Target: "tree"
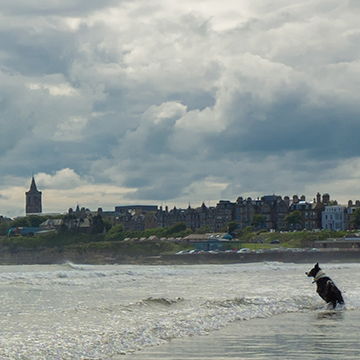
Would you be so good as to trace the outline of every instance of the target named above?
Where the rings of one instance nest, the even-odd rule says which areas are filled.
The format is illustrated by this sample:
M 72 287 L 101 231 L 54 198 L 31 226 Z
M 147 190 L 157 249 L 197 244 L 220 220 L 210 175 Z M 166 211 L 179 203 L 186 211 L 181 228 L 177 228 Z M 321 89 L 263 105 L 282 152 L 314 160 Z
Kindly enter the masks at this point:
M 260 214 L 256 214 L 253 216 L 252 225 L 256 228 L 261 228 L 265 227 L 266 216 Z
M 177 223 L 167 229 L 166 233 L 168 234 L 166 235 L 171 235 L 179 233 L 185 231 L 187 228 L 185 224 L 183 223 Z
M 29 219 L 29 223 L 31 227 L 39 227 L 41 223 L 45 222 L 49 217 L 48 216 L 30 215 L 26 217 Z
M 122 224 L 118 224 L 113 226 L 112 227 L 106 234 L 105 236 L 106 240 L 123 240 L 125 236 L 124 233 L 124 229 Z
M 350 222 L 353 228 L 358 229 L 360 228 L 360 208 L 358 208 L 351 214 L 351 218 Z
M 103 222 L 105 229 L 106 232 L 110 230 L 112 227 L 112 223 L 107 219 L 103 219 Z
M 92 227 L 91 231 L 93 234 L 97 234 L 102 233 L 104 232 L 105 226 L 102 218 L 101 215 L 95 215 L 92 219 Z
M 21 217 L 14 219 L 15 220 L 11 223 L 11 227 L 27 227 L 31 226 L 30 223 L 29 218 L 27 217 Z
M 2 235 L 6 235 L 8 231 L 8 230 L 11 226 L 11 221 L 2 221 L 4 222 L 0 222 L 0 236 Z
M 302 229 L 304 226 L 304 219 L 303 214 L 301 211 L 297 210 L 295 210 L 286 215 L 285 220 L 289 226 L 290 228 L 297 229 Z
M 210 233 L 211 231 L 211 229 L 209 225 L 207 225 L 196 229 L 195 232 L 197 234 L 201 234 Z
M 231 221 L 233 222 L 229 222 L 228 224 L 228 228 L 227 230 L 229 234 L 232 234 L 238 227 L 239 226 L 238 223 Z

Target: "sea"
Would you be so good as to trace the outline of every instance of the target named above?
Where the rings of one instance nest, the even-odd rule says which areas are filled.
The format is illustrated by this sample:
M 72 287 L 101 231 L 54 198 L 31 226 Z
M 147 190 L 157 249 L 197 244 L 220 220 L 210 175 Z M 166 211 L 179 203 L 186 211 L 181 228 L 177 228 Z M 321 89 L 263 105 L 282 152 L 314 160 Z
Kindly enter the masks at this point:
M 148 360 L 163 359 L 171 360 L 274 359 L 360 359 L 360 263 L 325 263 L 319 265 L 342 291 L 346 306 L 331 312 L 316 293 L 315 284 L 304 274 L 314 265 L 272 262 L 214 265 L 89 265 L 68 263 L 58 265 L 26 265 L 0 266 L 0 359 L 47 359 L 84 359 Z

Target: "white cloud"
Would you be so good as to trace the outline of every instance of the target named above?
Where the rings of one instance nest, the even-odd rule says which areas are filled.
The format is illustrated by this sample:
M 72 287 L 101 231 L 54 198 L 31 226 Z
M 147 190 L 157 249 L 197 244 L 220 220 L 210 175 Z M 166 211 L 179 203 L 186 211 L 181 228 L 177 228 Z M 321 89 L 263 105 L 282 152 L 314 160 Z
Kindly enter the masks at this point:
M 66 168 L 54 172 L 54 174 L 40 173 L 36 174 L 36 181 L 39 186 L 48 189 L 54 188 L 57 189 L 71 189 L 80 186 L 83 182 L 80 176 L 72 169 Z
M 206 108 L 202 110 L 194 110 L 187 113 L 176 122 L 176 127 L 180 129 L 186 129 L 190 131 L 194 131 L 198 133 L 215 132 L 219 132 L 225 129 L 226 123 L 217 117 L 213 110 L 209 108 Z
M 32 90 L 48 90 L 50 95 L 57 96 L 73 96 L 77 94 L 77 92 L 74 88 L 67 84 L 57 84 L 59 85 L 47 84 L 31 83 L 27 86 Z
M 224 178 L 220 177 L 217 179 L 214 177 L 205 177 L 204 179 L 197 181 L 192 182 L 189 186 L 185 187 L 184 191 L 181 197 L 178 199 L 178 203 L 184 206 L 186 203 L 186 199 L 195 207 L 200 205 L 203 201 L 208 205 L 215 205 L 216 202 L 222 198 L 223 193 L 230 184 L 225 182 Z
M 70 189 L 51 189 L 42 192 L 44 196 L 43 203 L 45 212 L 67 212 L 69 208 L 74 208 L 78 205 L 82 207 L 90 208 L 92 210 L 96 210 L 100 207 L 106 210 L 114 210 L 114 207 L 119 204 L 128 204 L 127 195 L 135 190 L 119 186 L 99 183 L 98 184 L 85 183 L 81 185 Z
M 151 121 L 155 125 L 159 125 L 163 122 L 178 118 L 185 114 L 186 110 L 186 106 L 182 104 L 175 102 L 167 102 L 157 106 L 152 106 L 144 112 L 143 119 Z
M 23 216 L 25 212 L 25 193 L 23 187 L 17 187 L 9 185 L 6 189 L 1 190 L 0 205 L 0 214 L 4 216 L 10 217 L 19 216 Z
M 125 204 L 128 195 L 134 192 L 136 189 L 130 188 L 104 183 L 95 183 L 90 179 L 81 176 L 72 169 L 66 168 L 54 172 L 54 174 L 42 173 L 38 173 L 34 175 L 38 190 L 42 192 L 43 213 L 65 213 L 70 207 L 83 206 L 95 210 L 100 206 L 107 210 L 113 210 L 115 205 L 120 204 Z M 7 177 L 5 183 L 0 188 L 0 214 L 8 216 L 23 216 L 25 211 L 25 192 L 29 190 L 30 184 L 30 179 Z

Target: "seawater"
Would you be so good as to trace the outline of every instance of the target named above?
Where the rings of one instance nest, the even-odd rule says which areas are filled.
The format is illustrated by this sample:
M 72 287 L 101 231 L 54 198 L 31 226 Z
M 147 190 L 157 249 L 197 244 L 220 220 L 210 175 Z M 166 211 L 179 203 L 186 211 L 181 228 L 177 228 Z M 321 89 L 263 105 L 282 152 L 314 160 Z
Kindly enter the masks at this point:
M 59 265 L 0 266 L 0 359 L 114 359 L 131 353 L 140 354 L 145 349 L 177 339 L 203 335 L 213 335 L 215 331 L 228 328 L 236 323 L 246 324 L 287 313 L 313 313 L 324 311 L 325 305 L 315 292 L 315 285 L 304 274 L 313 264 L 290 264 L 269 262 L 252 264 L 173 266 L 109 265 L 105 266 L 67 264 Z M 342 291 L 346 304 L 345 312 L 358 311 L 360 306 L 360 264 L 319 264 L 335 282 Z
M 148 348 L 140 352 L 121 357 L 117 360 L 231 360 L 324 360 L 358 360 L 360 356 L 359 331 L 360 311 L 354 310 L 332 312 L 324 310 L 317 310 L 309 312 L 297 312 L 280 314 L 269 318 L 258 318 L 247 321 L 239 321 L 207 336 L 176 339 L 160 346 Z

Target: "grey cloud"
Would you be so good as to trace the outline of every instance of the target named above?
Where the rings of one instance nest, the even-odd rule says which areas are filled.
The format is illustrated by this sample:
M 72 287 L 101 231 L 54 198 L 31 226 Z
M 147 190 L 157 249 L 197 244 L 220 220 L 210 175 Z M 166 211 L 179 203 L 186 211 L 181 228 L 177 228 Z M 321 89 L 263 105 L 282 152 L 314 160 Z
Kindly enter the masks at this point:
M 3 14 L 20 15 L 61 15 L 73 16 L 86 14 L 93 11 L 101 9 L 108 6 L 114 6 L 126 2 L 126 0 L 103 0 L 100 2 L 96 0 L 58 0 L 52 1 L 40 0 L 19 0 L 15 1 L 9 0 L 2 0 L 1 5 L 1 10 Z
M 27 75 L 46 74 L 61 73 L 66 74 L 72 62 L 72 56 L 74 53 L 76 45 L 74 39 L 70 33 L 58 31 L 51 29 L 44 29 L 40 33 L 30 32 L 26 28 L 14 33 L 9 33 L 7 28 L 0 32 L 0 39 L 2 46 L 2 51 L 8 54 L 2 63 L 8 68 Z
M 334 99 L 330 98 L 322 107 L 312 106 L 306 103 L 300 93 L 293 96 L 283 96 L 274 103 L 261 110 L 264 114 L 264 118 L 256 121 L 256 116 L 252 116 L 258 111 L 258 104 L 252 104 L 246 113 L 247 118 L 243 121 L 234 122 L 223 132 L 219 136 L 213 137 L 211 143 L 215 144 L 213 151 L 214 156 L 218 154 L 243 153 L 250 157 L 252 153 L 275 154 L 293 151 L 306 152 L 311 159 L 317 158 L 321 159 L 331 157 L 338 160 L 352 156 L 360 156 L 360 146 L 357 140 L 357 135 L 360 130 L 360 124 L 358 120 L 360 115 L 360 109 L 350 109 L 344 104 L 333 103 Z M 239 99 L 238 106 L 248 106 L 247 97 Z
M 157 1 L 148 8 L 141 2 L 136 1 L 113 17 L 95 17 L 90 21 L 87 17 L 90 12 L 103 10 L 108 6 L 121 6 L 123 1 L 79 1 L 47 2 L 30 1 L 16 2 L 4 1 L 1 7 L 4 24 L 1 28 L 0 76 L 1 102 L 0 165 L 4 173 L 25 177 L 34 172 L 52 173 L 65 168 L 71 168 L 82 177 L 137 189 L 131 196 L 132 200 L 169 200 L 189 197 L 192 190 L 201 200 L 201 184 L 209 177 L 219 184 L 219 194 L 231 198 L 242 192 L 279 192 L 283 189 L 297 188 L 304 189 L 309 181 L 320 182 L 329 177 L 331 168 L 339 166 L 342 160 L 360 156 L 358 141 L 360 107 L 356 95 L 359 91 L 358 39 L 360 30 L 353 16 L 351 2 L 336 10 L 346 21 L 336 20 L 335 2 L 305 1 L 292 5 L 285 1 L 277 1 L 264 7 L 260 2 L 251 2 L 252 16 L 230 30 L 216 32 L 207 14 L 167 13 L 163 3 Z M 64 16 L 79 16 L 80 26 L 68 29 L 62 21 Z M 322 172 L 313 180 L 315 169 Z
M 154 194 L 156 194 L 156 201 L 164 201 L 175 198 L 177 197 L 186 184 L 185 181 L 180 182 L 178 178 L 174 179 L 170 178 L 166 179 L 162 178 L 157 182 L 148 187 L 143 186 L 136 192 L 129 195 L 129 199 L 142 200 L 149 200 L 154 201 Z

